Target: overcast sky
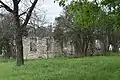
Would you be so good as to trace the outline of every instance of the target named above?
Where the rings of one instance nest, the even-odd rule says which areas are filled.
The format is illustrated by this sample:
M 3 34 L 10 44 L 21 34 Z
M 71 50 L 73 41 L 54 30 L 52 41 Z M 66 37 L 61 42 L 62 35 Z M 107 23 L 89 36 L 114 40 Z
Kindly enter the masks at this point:
M 46 16 L 48 21 L 49 20 L 51 22 L 53 22 L 55 17 L 59 16 L 60 12 L 62 12 L 62 7 L 59 6 L 58 3 L 54 3 L 54 0 L 44 0 L 44 2 L 42 6 L 42 9 L 43 7 L 46 11 Z

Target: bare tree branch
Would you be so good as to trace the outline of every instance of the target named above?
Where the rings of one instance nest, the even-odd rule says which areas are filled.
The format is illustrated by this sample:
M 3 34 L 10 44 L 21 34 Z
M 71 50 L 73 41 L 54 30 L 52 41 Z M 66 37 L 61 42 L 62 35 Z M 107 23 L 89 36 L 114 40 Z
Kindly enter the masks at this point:
M 34 0 L 34 3 L 33 1 L 32 5 L 29 10 L 26 16 L 26 18 L 22 26 L 26 26 L 31 16 L 32 12 L 34 8 L 37 3 L 38 0 Z
M 28 9 L 20 14 L 19 13 L 19 17 L 25 14 L 27 14 L 27 12 L 29 9 L 28 7 Z
M 27 13 L 26 11 L 22 13 L 19 15 L 19 17 Z
M 2 5 L 0 5 L 0 8 L 5 7 Z
M 0 0 L 0 2 L 2 6 L 0 7 L 4 7 L 8 12 L 13 13 L 13 10 L 3 2 Z
M 15 1 L 18 5 L 19 4 L 21 0 L 13 0 L 13 4 Z
M 34 3 L 30 0 L 30 4 L 31 2 L 32 4 Z
M 25 14 L 27 14 L 27 12 L 29 9 L 28 7 L 28 9 L 20 14 L 19 17 Z
M 17 0 L 12 0 L 14 5 L 14 13 L 17 14 L 18 14 L 18 10 L 19 12 L 18 8 L 18 4 L 19 4 Z

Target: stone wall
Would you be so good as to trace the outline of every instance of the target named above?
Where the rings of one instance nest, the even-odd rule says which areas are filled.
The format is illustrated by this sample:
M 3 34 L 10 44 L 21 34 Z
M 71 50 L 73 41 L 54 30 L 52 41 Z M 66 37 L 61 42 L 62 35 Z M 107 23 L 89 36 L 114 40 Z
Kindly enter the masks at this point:
M 41 38 L 43 39 L 37 38 L 36 39 L 36 43 L 35 41 L 36 48 L 35 46 L 36 50 L 37 51 L 31 51 L 30 48 L 31 44 L 30 46 L 31 38 L 24 38 L 23 41 L 23 47 L 24 59 L 29 59 L 42 58 L 46 58 L 50 57 L 50 58 L 55 56 L 56 54 L 55 53 L 59 52 L 59 48 L 55 43 L 54 39 L 52 39 L 54 38 L 50 39 L 49 44 L 50 42 L 50 48 L 51 49 L 47 50 L 47 37 L 45 38 Z M 34 43 L 34 40 L 33 41 Z

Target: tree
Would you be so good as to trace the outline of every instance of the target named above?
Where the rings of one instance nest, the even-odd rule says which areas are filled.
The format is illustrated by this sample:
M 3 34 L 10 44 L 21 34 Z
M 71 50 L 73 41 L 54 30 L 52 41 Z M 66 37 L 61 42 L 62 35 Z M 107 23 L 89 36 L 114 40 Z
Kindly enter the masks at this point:
M 14 17 L 10 14 L 4 14 L 0 13 L 2 14 L 0 22 L 1 26 L 0 24 L 1 33 L 0 31 L 1 34 L 0 37 L 1 35 L 0 39 L 0 43 L 1 49 L 0 49 L 2 53 L 2 50 L 4 50 L 4 55 L 2 56 L 5 56 L 7 58 L 14 57 L 12 55 L 16 53 L 13 52 L 13 48 L 10 48 L 14 46 L 10 45 L 14 43 L 13 42 L 12 40 L 15 32 L 14 33 L 15 29 L 14 31 L 13 18 Z
M 24 65 L 23 53 L 23 49 L 22 38 L 24 34 L 23 34 L 25 30 L 27 23 L 28 23 L 31 16 L 32 12 L 35 7 L 36 3 L 37 5 L 38 0 L 35 0 L 33 1 L 31 6 L 29 7 L 28 12 L 26 12 L 24 11 L 23 13 L 19 14 L 20 10 L 19 12 L 19 5 L 21 1 L 22 0 L 12 0 L 13 4 L 13 9 L 12 9 L 6 4 L 1 0 L 0 0 L 1 6 L 2 7 L 6 9 L 6 10 L 12 14 L 13 14 L 15 26 L 16 26 L 16 41 L 17 55 L 17 64 L 18 66 L 23 65 Z M 26 17 L 24 23 L 21 24 L 20 21 L 20 16 L 24 15 L 22 14 L 26 14 Z
M 56 42 L 60 45 L 61 51 L 63 53 L 64 53 L 63 49 L 64 47 L 65 42 L 66 44 L 66 40 L 67 36 L 65 34 L 67 33 L 63 32 L 67 30 L 65 30 L 66 26 L 67 19 L 65 18 L 63 18 L 65 17 L 61 15 L 60 17 L 56 17 L 55 20 L 55 24 L 56 26 L 54 32 L 54 38 Z M 67 25 L 69 25 L 68 23 Z
M 103 7 L 94 1 L 92 2 L 87 1 L 89 0 L 80 0 L 78 1 L 73 1 L 69 4 L 71 5 L 66 5 L 64 8 L 65 13 L 63 13 L 62 17 L 61 15 L 58 22 L 57 20 L 56 30 L 58 29 L 58 31 L 56 31 L 58 34 L 59 35 L 61 35 L 61 37 L 58 37 L 58 40 L 62 39 L 60 38 L 63 36 L 67 37 L 74 45 L 76 53 L 76 56 L 84 56 L 89 55 L 88 52 L 88 48 L 91 49 L 92 52 L 94 52 L 93 45 L 94 47 L 94 42 L 97 38 L 98 39 L 103 42 L 106 43 L 106 37 L 107 36 L 109 35 L 108 30 L 109 32 L 113 29 L 109 29 L 112 27 L 113 23 L 111 17 L 105 12 Z M 107 43 L 105 46 L 105 47 L 108 46 Z M 60 32 L 59 34 L 58 32 L 59 31 L 61 31 Z M 68 36 L 65 36 L 66 35 Z
M 103 0 L 101 3 L 105 8 L 107 10 L 107 14 L 111 17 L 112 17 L 112 22 L 111 20 L 112 26 L 111 30 L 112 29 L 109 33 L 111 34 L 109 34 L 110 36 L 109 35 L 110 40 L 110 44 L 114 45 L 113 46 L 113 51 L 116 52 L 118 51 L 118 46 L 120 35 L 119 35 L 120 21 L 120 8 L 119 4 L 120 6 L 120 1 L 118 0 Z

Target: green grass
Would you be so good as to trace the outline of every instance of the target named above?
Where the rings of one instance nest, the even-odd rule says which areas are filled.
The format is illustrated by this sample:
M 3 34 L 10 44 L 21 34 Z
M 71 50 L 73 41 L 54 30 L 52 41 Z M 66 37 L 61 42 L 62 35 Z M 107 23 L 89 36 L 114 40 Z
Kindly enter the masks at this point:
M 56 59 L 40 60 L 27 61 L 25 62 L 25 66 L 20 67 L 16 67 L 14 61 L 6 62 L 0 62 L 0 80 L 120 80 L 120 57 L 118 56 L 103 57 L 97 56 L 99 57 L 95 57 L 79 58 L 74 59 L 76 58 L 71 59 L 65 58 Z

